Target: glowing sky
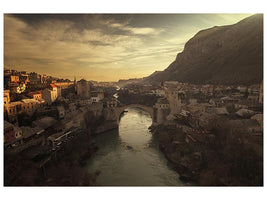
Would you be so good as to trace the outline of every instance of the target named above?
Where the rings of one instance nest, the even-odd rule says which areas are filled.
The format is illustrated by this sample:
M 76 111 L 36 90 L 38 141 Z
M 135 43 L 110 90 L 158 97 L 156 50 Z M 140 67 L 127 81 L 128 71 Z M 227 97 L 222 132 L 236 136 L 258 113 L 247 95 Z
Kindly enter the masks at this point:
M 118 14 L 106 15 L 94 14 L 57 15 L 51 14 L 47 15 L 18 15 L 4 14 L 4 64 L 5 68 L 9 68 L 56 76 L 62 78 L 68 78 L 72 80 L 75 75 L 77 79 L 84 78 L 88 80 L 107 81 L 116 81 L 120 79 L 133 78 L 138 78 L 147 76 L 157 70 L 164 70 L 175 59 L 177 54 L 183 50 L 184 44 L 200 30 L 216 26 L 233 24 L 252 14 L 149 14 L 145 15 L 139 14 Z

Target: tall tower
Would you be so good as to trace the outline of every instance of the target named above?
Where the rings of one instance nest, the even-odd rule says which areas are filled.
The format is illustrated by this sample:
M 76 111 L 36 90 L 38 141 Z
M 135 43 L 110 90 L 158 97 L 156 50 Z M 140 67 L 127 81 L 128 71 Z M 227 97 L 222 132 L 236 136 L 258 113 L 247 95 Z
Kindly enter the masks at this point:
M 181 99 L 179 99 L 178 94 L 179 89 L 178 91 L 178 89 L 173 87 L 170 87 L 165 90 L 165 96 L 169 102 L 171 113 L 172 114 L 176 114 L 180 112 L 181 110 Z
M 76 76 L 74 76 L 74 77 L 74 87 L 76 93 L 77 91 L 76 78 Z

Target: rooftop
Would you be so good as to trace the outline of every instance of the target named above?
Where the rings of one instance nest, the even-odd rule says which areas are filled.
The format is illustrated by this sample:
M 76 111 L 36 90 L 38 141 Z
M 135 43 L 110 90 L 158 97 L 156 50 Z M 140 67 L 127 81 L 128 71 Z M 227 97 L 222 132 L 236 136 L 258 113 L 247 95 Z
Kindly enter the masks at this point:
M 28 95 L 32 95 L 30 96 L 37 94 L 41 94 L 41 92 L 39 91 L 35 91 L 33 92 L 29 92 Z
M 39 101 L 34 99 L 22 99 L 21 102 L 29 104 L 27 103 L 39 103 Z
M 45 129 L 53 125 L 58 121 L 52 117 L 44 117 L 44 118 L 37 120 L 33 121 L 33 124 L 42 128 Z
M 56 88 L 57 86 L 54 84 L 50 84 L 50 85 L 52 88 Z

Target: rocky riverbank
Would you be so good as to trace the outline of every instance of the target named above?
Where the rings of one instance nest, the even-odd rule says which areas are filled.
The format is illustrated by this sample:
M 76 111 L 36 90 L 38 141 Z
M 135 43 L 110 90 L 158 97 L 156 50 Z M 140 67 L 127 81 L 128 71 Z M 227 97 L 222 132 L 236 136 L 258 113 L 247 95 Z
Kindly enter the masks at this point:
M 231 136 L 231 140 L 228 134 L 225 130 L 217 129 L 213 129 L 213 140 L 207 140 L 211 137 L 205 137 L 205 140 L 188 140 L 188 135 L 180 128 L 173 126 L 159 126 L 150 128 L 155 137 L 158 137 L 159 147 L 169 161 L 174 164 L 175 170 L 179 173 L 181 181 L 188 182 L 192 185 L 211 186 L 263 186 L 263 170 L 262 153 L 255 152 L 255 143 L 252 143 L 252 139 L 249 138 L 250 143 L 244 143 L 240 142 L 240 135 Z
M 186 143 L 184 139 L 185 135 L 180 129 L 169 128 L 164 126 L 152 127 L 152 133 L 155 135 L 153 136 L 158 138 L 159 146 L 160 150 L 164 153 L 165 157 L 172 163 L 175 165 L 174 169 L 178 172 L 180 176 L 180 180 L 187 182 L 194 185 L 195 184 L 197 185 L 199 181 L 199 169 L 201 161 L 201 156 L 198 152 L 194 152 L 193 147 L 189 144 Z

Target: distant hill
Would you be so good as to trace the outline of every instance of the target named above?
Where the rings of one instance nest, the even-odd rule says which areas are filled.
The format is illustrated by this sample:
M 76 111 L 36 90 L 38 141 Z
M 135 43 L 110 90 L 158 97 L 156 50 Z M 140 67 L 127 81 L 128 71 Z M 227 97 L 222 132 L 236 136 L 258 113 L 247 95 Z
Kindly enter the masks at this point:
M 174 61 L 164 71 L 154 73 L 148 77 L 144 78 L 143 82 L 158 83 L 164 80 L 172 80 L 197 84 L 204 84 L 208 83 L 213 84 L 243 84 L 247 85 L 261 82 L 263 78 L 263 14 L 257 14 L 244 19 L 236 24 L 225 26 L 216 26 L 212 28 L 200 31 L 186 43 L 183 52 L 179 53 Z
M 116 83 L 119 87 L 123 87 L 129 84 L 136 84 L 140 83 L 143 79 L 144 78 L 134 78 L 130 79 L 121 79 Z

